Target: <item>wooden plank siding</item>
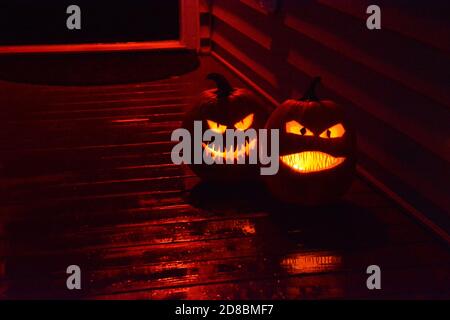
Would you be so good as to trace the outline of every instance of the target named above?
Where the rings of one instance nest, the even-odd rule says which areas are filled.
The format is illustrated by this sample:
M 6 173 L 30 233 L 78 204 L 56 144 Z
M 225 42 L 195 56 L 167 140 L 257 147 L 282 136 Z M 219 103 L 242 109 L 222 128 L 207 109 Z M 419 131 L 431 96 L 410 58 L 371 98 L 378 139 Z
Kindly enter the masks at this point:
M 382 15 L 382 30 L 370 31 L 366 28 L 366 9 L 369 1 L 330 1 L 326 0 L 306 1 L 283 0 L 280 10 L 272 15 L 248 5 L 249 1 L 229 0 L 215 0 L 212 5 L 213 25 L 212 35 L 213 55 L 241 72 L 253 83 L 279 102 L 291 97 L 298 97 L 314 76 L 321 75 L 323 79 L 322 95 L 330 97 L 343 104 L 356 125 L 359 136 L 360 164 L 362 168 L 381 181 L 385 186 L 428 217 L 448 234 L 450 230 L 450 118 L 450 63 L 448 43 L 449 20 L 432 19 L 433 14 L 438 15 L 444 3 L 437 2 L 435 9 L 431 3 L 422 16 L 417 15 L 418 8 L 405 2 L 403 6 L 387 1 L 381 1 Z
M 202 56 L 198 68 L 182 75 L 156 81 L 145 81 L 147 70 L 142 71 L 143 81 L 138 83 L 79 86 L 62 86 L 0 81 L 0 104 L 3 119 L 0 133 L 0 299 L 329 299 L 448 299 L 450 283 L 449 273 L 450 257 L 447 245 L 425 229 L 382 193 L 362 179 L 356 179 L 344 200 L 337 204 L 318 208 L 294 207 L 272 201 L 259 182 L 252 187 L 238 185 L 232 190 L 225 190 L 200 182 L 187 167 L 172 164 L 170 133 L 180 126 L 185 111 L 199 93 L 214 84 L 204 80 L 210 71 L 223 73 L 234 86 L 243 87 L 244 83 L 211 57 Z M 73 264 L 80 265 L 82 272 L 82 290 L 66 290 L 66 267 Z M 377 263 L 382 269 L 382 290 L 367 290 L 366 267 Z M 135 56 L 111 54 L 101 57 L 133 66 Z M 98 65 L 93 52 L 84 62 Z M 84 72 L 86 78 L 93 74 Z

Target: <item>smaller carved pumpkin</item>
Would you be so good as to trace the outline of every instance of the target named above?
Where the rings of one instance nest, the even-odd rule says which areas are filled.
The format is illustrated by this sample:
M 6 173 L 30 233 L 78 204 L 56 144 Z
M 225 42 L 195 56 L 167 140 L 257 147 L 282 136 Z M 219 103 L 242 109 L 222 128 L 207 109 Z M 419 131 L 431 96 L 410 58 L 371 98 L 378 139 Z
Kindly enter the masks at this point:
M 355 148 L 356 140 L 354 132 L 341 107 L 330 100 L 320 100 L 316 97 L 315 90 L 316 85 L 320 82 L 320 78 L 316 78 L 302 99 L 298 100 L 287 100 L 272 113 L 266 125 L 266 129 L 278 129 L 280 133 L 279 143 L 280 149 L 280 165 L 278 173 L 273 176 L 266 176 L 265 181 L 272 194 L 279 199 L 286 202 L 307 205 L 314 205 L 323 204 L 337 200 L 346 192 L 350 185 L 354 174 L 356 158 Z
M 215 82 L 217 88 L 204 91 L 197 102 L 187 113 L 183 122 L 183 128 L 187 129 L 193 137 L 194 125 L 194 121 L 201 121 L 202 125 L 203 131 L 209 129 L 222 135 L 225 142 L 225 130 L 231 129 L 244 131 L 250 129 L 258 129 L 263 128 L 268 117 L 269 113 L 258 97 L 248 90 L 241 88 L 233 88 L 229 83 L 224 76 L 216 73 L 211 73 L 206 78 Z M 200 177 L 205 180 L 209 180 L 231 182 L 242 180 L 251 180 L 255 178 L 259 175 L 259 168 L 257 164 L 250 164 L 247 158 L 244 164 L 225 164 L 227 156 L 237 159 L 239 157 L 248 157 L 249 149 L 258 147 L 256 139 L 251 141 L 246 140 L 244 145 L 236 145 L 233 150 L 224 150 L 224 146 L 219 146 L 202 143 L 202 150 L 206 150 L 214 157 L 222 157 L 224 164 L 192 164 L 190 165 L 191 169 Z M 191 151 L 195 151 L 194 144 Z

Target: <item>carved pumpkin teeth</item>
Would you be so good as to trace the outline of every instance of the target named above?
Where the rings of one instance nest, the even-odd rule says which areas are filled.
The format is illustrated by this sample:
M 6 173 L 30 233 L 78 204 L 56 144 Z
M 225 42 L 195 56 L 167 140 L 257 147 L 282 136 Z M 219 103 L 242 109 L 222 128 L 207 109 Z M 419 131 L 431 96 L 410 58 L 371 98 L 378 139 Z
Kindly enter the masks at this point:
M 288 166 L 297 171 L 302 173 L 306 173 L 317 172 L 334 168 L 344 162 L 345 157 L 334 157 L 326 153 L 318 151 L 306 151 L 300 153 L 292 154 L 280 157 L 281 161 Z
M 203 143 L 203 147 L 207 156 L 211 156 L 212 158 L 221 157 L 225 159 L 236 160 L 246 156 L 249 156 L 250 152 L 255 150 L 257 143 L 257 139 L 252 139 L 250 142 L 246 141 L 245 145 L 239 145 L 235 148 L 231 146 L 223 152 L 221 146 L 215 146 L 215 143 L 207 144 Z

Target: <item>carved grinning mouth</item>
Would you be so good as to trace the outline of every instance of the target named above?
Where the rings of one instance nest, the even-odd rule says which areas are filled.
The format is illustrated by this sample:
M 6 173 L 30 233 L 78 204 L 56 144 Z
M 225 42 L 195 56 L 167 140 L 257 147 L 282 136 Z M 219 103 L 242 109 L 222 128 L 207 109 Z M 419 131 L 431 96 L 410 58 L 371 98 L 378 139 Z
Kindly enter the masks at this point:
M 336 167 L 345 161 L 345 157 L 334 157 L 329 154 L 323 152 L 317 151 L 306 151 L 304 152 L 298 153 L 282 156 L 280 158 L 283 163 L 295 170 L 301 173 L 309 173 L 322 171 L 331 169 Z
M 239 159 L 248 155 L 249 157 L 250 151 L 254 151 L 257 143 L 257 139 L 251 139 L 250 141 L 246 141 L 245 144 L 240 144 L 235 147 L 234 145 L 229 147 L 224 150 L 222 146 L 217 146 L 213 143 L 207 144 L 203 143 L 202 145 L 205 150 L 207 156 L 210 156 L 214 159 L 218 157 L 222 157 L 224 159 Z

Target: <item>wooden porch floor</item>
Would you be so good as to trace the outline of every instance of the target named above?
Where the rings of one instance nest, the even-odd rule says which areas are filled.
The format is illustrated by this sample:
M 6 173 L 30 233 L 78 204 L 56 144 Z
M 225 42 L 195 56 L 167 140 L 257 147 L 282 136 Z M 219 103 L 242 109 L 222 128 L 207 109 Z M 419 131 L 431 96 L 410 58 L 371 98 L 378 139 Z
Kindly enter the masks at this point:
M 203 89 L 201 80 L 209 70 L 222 71 L 239 84 L 223 67 L 210 58 L 204 57 L 200 69 L 185 75 L 164 80 L 123 85 L 75 87 L 32 85 L 0 81 L 0 242 L 0 297 L 6 299 L 24 298 L 143 299 L 231 299 L 450 298 L 449 249 L 382 194 L 360 179 L 356 180 L 345 201 L 338 205 L 313 210 L 283 206 L 269 200 L 260 186 L 240 186 L 233 193 L 202 185 L 186 167 L 173 165 L 170 159 L 172 130 L 178 127 L 184 111 L 193 97 Z M 66 267 L 73 264 L 80 265 L 82 272 L 82 291 L 66 290 Z M 382 290 L 369 291 L 366 287 L 366 268 L 372 264 L 380 265 L 382 273 Z

